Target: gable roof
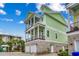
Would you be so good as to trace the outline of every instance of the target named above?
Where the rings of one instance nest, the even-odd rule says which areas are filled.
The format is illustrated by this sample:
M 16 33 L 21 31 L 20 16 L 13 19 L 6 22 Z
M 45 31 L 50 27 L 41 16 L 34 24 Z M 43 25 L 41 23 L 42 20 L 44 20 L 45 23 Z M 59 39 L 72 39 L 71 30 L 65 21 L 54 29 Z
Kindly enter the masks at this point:
M 58 12 L 53 11 L 48 7 L 44 5 L 42 5 L 40 9 L 41 9 L 43 13 L 49 15 L 51 17 L 52 17 L 64 25 L 66 25 L 66 22 L 61 14 Z M 28 14 L 27 20 L 24 21 L 25 24 L 26 22 L 27 24 L 28 20 L 30 20 L 30 17 L 31 19 L 34 15 L 38 15 L 36 13 L 30 12 Z
M 66 25 L 66 21 L 65 21 L 63 16 L 58 12 L 55 12 L 53 11 L 48 7 L 44 5 L 41 7 L 41 9 L 43 12 L 51 17 L 55 18 L 56 20 L 60 22 L 64 25 Z M 45 10 L 46 9 L 48 10 Z
M 40 15 L 36 13 L 30 12 L 29 12 L 27 17 L 25 21 L 24 22 L 24 23 L 28 23 L 28 22 L 33 16 L 42 17 L 43 15 L 42 14 Z
M 33 12 L 29 12 L 27 17 L 25 21 L 23 22 L 26 23 L 31 19 L 29 18 L 32 18 L 35 14 Z

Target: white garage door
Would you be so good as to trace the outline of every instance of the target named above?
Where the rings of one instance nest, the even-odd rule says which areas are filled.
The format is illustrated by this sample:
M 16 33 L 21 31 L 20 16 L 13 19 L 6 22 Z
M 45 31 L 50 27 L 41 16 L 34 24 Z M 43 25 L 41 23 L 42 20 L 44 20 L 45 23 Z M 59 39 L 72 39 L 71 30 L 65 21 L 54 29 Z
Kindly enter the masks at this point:
M 79 40 L 76 40 L 75 43 L 75 51 L 78 51 L 79 53 Z
M 30 46 L 26 46 L 25 48 L 25 52 L 30 52 Z
M 54 52 L 53 47 L 52 45 L 51 48 L 51 52 Z
M 37 52 L 37 48 L 36 45 L 31 45 L 31 53 L 36 53 Z

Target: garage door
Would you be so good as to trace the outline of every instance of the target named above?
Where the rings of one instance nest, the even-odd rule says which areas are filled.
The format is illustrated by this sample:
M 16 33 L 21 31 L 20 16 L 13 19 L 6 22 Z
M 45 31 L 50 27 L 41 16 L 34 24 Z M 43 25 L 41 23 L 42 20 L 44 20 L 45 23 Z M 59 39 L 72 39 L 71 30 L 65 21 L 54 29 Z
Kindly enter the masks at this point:
M 25 52 L 30 52 L 30 46 L 26 46 L 25 48 Z
M 52 45 L 51 48 L 51 52 L 54 52 L 53 47 Z
M 75 50 L 79 52 L 79 40 L 76 40 Z
M 36 53 L 37 52 L 37 48 L 36 45 L 31 45 L 31 53 Z

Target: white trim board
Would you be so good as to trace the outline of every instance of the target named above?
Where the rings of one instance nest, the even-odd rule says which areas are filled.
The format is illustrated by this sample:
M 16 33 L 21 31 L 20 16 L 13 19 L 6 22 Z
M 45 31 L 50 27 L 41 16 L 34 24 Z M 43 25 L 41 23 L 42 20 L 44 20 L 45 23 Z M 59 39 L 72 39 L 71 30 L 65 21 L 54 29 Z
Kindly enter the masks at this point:
M 76 32 L 67 33 L 67 35 L 72 35 L 79 34 L 79 31 L 74 31 Z

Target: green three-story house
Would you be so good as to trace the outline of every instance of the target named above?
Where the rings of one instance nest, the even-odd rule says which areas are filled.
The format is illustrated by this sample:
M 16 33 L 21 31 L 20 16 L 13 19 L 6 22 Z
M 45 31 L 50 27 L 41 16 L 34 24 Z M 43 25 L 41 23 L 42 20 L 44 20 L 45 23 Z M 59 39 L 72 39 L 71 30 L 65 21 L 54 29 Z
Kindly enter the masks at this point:
M 25 52 L 30 53 L 44 53 L 51 52 L 56 53 L 60 50 L 63 49 L 63 50 L 67 48 L 67 42 L 66 27 L 66 23 L 64 19 L 61 15 L 60 13 L 52 11 L 51 9 L 44 5 L 42 6 L 40 7 L 42 8 L 40 8 L 42 12 L 43 13 L 39 15 L 35 13 L 31 12 L 30 11 L 26 20 L 25 19 L 25 24 L 27 24 L 27 28 L 25 32 L 26 32 L 26 36 L 28 33 L 27 39 L 26 37 L 26 41 Z

